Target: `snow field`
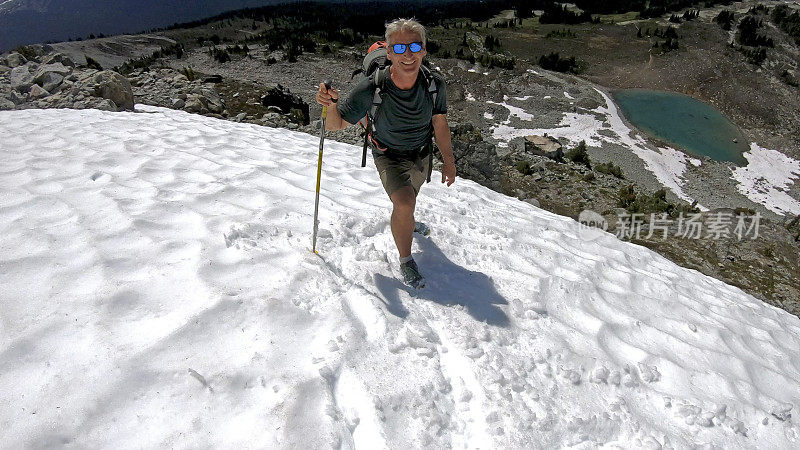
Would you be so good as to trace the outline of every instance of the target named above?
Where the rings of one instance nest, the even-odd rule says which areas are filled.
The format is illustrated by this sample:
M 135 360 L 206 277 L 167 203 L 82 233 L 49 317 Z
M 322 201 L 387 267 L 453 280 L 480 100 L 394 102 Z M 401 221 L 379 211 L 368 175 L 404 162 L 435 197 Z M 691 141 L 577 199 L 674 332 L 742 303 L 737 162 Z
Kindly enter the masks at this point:
M 605 445 L 624 448 L 795 448 L 799 431 L 791 415 L 800 403 L 800 320 L 738 290 L 605 233 L 593 241 L 582 240 L 579 224 L 460 179 L 450 189 L 435 181 L 422 187 L 416 217 L 432 226 L 431 238 L 415 238 L 414 253 L 429 286 L 415 293 L 398 281 L 397 256 L 388 226 L 389 204 L 373 167 L 359 168 L 360 148 L 326 140 L 317 256 L 310 252 L 318 137 L 137 105 L 137 113 L 59 110 L 31 110 L 0 113 L 0 319 L 0 405 L 3 447 L 107 447 L 388 448 L 594 448 Z
M 733 176 L 739 183 L 739 191 L 749 198 L 763 205 L 768 209 L 779 214 L 800 214 L 800 201 L 793 198 L 787 192 L 800 176 L 800 162 L 777 151 L 763 148 L 752 142 L 749 151 L 744 153 L 744 157 L 748 160 L 748 165 L 733 170 Z

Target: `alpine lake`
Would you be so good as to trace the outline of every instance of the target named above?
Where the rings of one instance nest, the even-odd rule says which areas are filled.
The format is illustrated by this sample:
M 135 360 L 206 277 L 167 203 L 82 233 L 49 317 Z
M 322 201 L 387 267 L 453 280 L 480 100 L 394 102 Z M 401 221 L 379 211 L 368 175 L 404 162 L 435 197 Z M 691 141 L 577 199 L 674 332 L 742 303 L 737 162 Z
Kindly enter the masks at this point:
M 611 95 L 629 122 L 654 138 L 676 146 L 697 157 L 707 156 L 715 161 L 727 161 L 739 165 L 747 165 L 743 153 L 749 150 L 746 137 L 742 133 L 731 121 L 715 108 L 701 101 L 682 94 L 646 90 L 633 89 L 613 91 Z

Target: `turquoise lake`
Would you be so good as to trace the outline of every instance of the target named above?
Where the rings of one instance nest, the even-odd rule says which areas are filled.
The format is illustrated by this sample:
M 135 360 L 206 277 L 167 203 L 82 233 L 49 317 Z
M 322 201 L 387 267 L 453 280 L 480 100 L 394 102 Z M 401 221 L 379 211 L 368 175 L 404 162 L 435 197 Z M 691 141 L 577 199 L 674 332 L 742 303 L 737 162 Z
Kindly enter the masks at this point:
M 707 156 L 716 161 L 729 161 L 738 164 L 747 164 L 741 153 L 749 150 L 746 138 L 732 122 L 715 108 L 701 101 L 685 95 L 673 93 L 643 90 L 620 90 L 612 93 L 613 98 L 621 109 L 627 120 L 638 128 L 658 139 L 679 147 L 696 156 Z

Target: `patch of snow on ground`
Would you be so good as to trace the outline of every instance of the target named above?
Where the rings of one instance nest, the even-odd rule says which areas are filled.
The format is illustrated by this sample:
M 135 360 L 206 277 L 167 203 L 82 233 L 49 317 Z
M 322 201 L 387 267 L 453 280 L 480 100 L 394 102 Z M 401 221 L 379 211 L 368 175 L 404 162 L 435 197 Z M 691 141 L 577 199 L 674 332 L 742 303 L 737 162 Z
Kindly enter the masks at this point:
M 577 145 L 581 140 L 585 140 L 588 145 L 597 147 L 601 145 L 601 135 L 597 134 L 597 130 L 602 128 L 603 124 L 596 116 L 591 114 L 565 113 L 560 122 L 556 128 L 526 129 L 517 128 L 509 126 L 507 121 L 494 127 L 492 137 L 499 141 L 498 146 L 503 147 L 507 147 L 510 140 L 517 137 L 521 137 L 529 135 L 542 135 L 546 133 L 557 138 L 564 138 L 568 140 L 570 144 Z
M 589 146 L 600 147 L 605 142 L 623 145 L 629 148 L 644 161 L 646 169 L 653 173 L 660 182 L 679 197 L 690 203 L 694 200 L 682 190 L 683 178 L 687 163 L 699 165 L 700 161 L 672 148 L 666 147 L 653 150 L 641 136 L 633 132 L 624 122 L 612 99 L 601 91 L 596 89 L 606 102 L 606 106 L 601 106 L 587 114 L 565 112 L 557 127 L 545 129 L 525 129 L 510 127 L 510 119 L 493 128 L 493 138 L 498 141 L 498 147 L 508 147 L 508 142 L 515 137 L 535 134 L 540 135 L 546 134 L 568 140 L 570 145 L 576 145 L 583 139 Z M 530 120 L 533 116 L 516 107 L 503 103 L 494 103 L 508 108 L 512 115 Z M 611 137 L 599 133 L 600 130 L 612 131 L 616 136 Z M 702 205 L 697 205 L 700 209 L 706 210 Z
M 574 100 L 574 96 L 573 98 L 568 92 L 564 91 L 564 95 L 567 99 L 572 100 Z
M 521 120 L 528 121 L 532 120 L 534 117 L 532 114 L 528 113 L 523 109 L 509 104 L 505 102 L 501 102 L 487 101 L 486 103 L 492 104 L 504 107 L 509 110 L 509 118 L 503 123 L 510 123 L 510 116 L 515 116 Z
M 0 112 L 0 405 L 4 447 L 13 448 L 155 448 L 595 448 L 797 448 L 800 427 L 792 417 L 800 406 L 800 319 L 719 281 L 680 267 L 643 247 L 623 242 L 606 232 L 584 240 L 579 224 L 460 178 L 450 189 L 435 181 L 422 187 L 416 215 L 433 229 L 430 238 L 415 238 L 413 253 L 429 284 L 422 292 L 411 291 L 398 281 L 397 254 L 389 229 L 390 207 L 374 169 L 353 170 L 359 147 L 325 140 L 317 256 L 310 249 L 319 137 L 137 104 L 137 113 L 50 109 Z
M 745 166 L 732 169 L 732 176 L 737 182 L 739 191 L 753 201 L 778 214 L 800 214 L 800 203 L 786 192 L 800 176 L 800 161 L 793 159 L 778 151 L 764 148 L 759 146 L 755 143 L 751 143 L 749 151 L 743 154 L 749 163 Z
M 472 93 L 468 92 L 466 92 L 465 95 L 465 100 L 470 101 L 476 101 L 476 99 Z
M 494 115 L 491 113 L 487 111 L 485 112 L 484 113 L 484 118 L 490 120 L 494 119 Z

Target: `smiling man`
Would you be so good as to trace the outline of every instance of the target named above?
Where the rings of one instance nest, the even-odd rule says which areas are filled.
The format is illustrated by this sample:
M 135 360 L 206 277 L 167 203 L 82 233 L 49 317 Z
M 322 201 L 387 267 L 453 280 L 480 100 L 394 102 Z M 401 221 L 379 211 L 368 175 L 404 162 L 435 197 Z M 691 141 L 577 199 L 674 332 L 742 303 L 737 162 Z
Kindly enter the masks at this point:
M 326 130 L 339 130 L 362 119 L 373 106 L 376 88 L 380 83 L 379 106 L 371 118 L 372 123 L 370 140 L 374 159 L 381 181 L 393 204 L 390 225 L 400 259 L 400 268 L 406 283 L 415 288 L 424 288 L 425 280 L 411 255 L 413 232 L 428 234 L 426 225 L 414 221 L 416 198 L 424 181 L 429 177 L 431 169 L 432 136 L 443 157 L 442 182 L 450 186 L 455 180 L 456 172 L 447 117 L 446 88 L 442 77 L 421 66 L 426 53 L 426 29 L 414 19 L 398 19 L 386 25 L 387 58 L 391 63 L 379 77 L 366 77 L 342 102 L 338 103 L 339 92 L 334 89 L 327 90 L 321 83 L 316 98 L 318 103 L 328 107 Z

